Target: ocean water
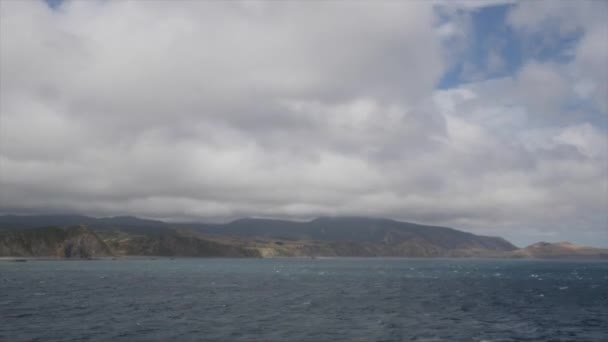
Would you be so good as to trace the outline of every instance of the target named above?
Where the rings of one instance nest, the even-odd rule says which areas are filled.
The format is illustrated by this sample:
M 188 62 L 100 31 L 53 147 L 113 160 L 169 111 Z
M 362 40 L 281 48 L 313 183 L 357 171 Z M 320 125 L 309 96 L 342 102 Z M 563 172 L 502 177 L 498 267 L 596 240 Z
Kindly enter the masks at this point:
M 337 259 L 181 259 L 0 262 L 0 341 L 293 341 L 608 341 L 608 262 L 601 262 L 441 259 Z

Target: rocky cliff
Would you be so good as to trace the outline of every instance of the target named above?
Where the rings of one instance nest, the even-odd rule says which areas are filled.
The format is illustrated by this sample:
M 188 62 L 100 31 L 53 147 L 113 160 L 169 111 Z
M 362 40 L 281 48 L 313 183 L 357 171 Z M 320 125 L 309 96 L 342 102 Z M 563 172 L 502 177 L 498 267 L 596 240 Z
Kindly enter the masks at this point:
M 78 226 L 68 228 L 48 227 L 29 229 L 16 229 L 0 231 L 0 256 L 31 257 L 82 258 L 91 258 L 109 256 L 171 256 L 194 257 L 260 257 L 259 250 L 252 248 L 247 248 L 238 244 L 227 244 L 198 237 L 181 235 L 176 231 L 169 229 L 159 232 L 155 231 L 145 234 L 138 234 L 116 230 L 96 232 L 84 226 Z
M 82 258 L 89 258 L 113 255 L 108 246 L 94 232 L 83 226 L 68 227 L 70 228 L 49 227 L 29 229 L 24 229 L 4 231 L 0 231 L 0 256 L 39 257 Z

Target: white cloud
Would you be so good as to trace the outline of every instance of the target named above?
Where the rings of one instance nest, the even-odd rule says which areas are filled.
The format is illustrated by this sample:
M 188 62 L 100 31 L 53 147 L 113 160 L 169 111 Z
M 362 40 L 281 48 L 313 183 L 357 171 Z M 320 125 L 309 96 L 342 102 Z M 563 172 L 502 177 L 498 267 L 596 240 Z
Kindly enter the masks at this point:
M 566 127 L 554 138 L 555 142 L 564 144 L 574 146 L 583 154 L 589 158 L 596 158 L 599 160 L 608 160 L 608 141 L 607 136 L 588 123 L 585 123 Z
M 573 59 L 568 66 L 568 71 L 572 74 L 570 82 L 578 87 L 577 94 L 585 100 L 592 99 L 600 112 L 608 113 L 608 24 L 606 20 L 608 13 L 608 4 L 604 1 L 527 1 L 519 3 L 510 13 L 508 20 L 512 27 L 523 33 L 525 37 L 543 37 L 540 41 L 550 45 L 558 43 L 564 38 L 570 38 L 578 34 L 582 36 L 573 51 L 567 52 L 573 55 Z

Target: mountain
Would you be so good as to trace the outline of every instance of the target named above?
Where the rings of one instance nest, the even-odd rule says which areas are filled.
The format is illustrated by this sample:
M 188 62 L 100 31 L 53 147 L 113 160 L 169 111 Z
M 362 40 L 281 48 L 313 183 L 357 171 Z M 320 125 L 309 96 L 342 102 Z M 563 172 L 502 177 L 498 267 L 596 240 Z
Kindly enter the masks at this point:
M 136 234 L 119 230 L 104 230 L 96 232 L 85 226 L 76 226 L 65 228 L 51 226 L 38 228 L 25 228 L 0 231 L 0 256 L 34 257 L 77 258 L 91 258 L 109 256 L 124 256 L 128 255 L 147 256 L 216 257 L 260 257 L 258 251 L 254 249 L 249 249 L 232 244 L 228 244 L 180 234 L 174 230 L 168 229 L 160 233 L 153 231 L 143 235 Z
M 111 249 L 94 232 L 83 226 L 76 226 L 67 228 L 49 227 L 4 231 L 0 231 L 0 256 L 41 257 L 84 258 L 88 258 L 111 255 Z
M 424 257 L 447 256 L 469 256 L 480 255 L 487 251 L 504 252 L 516 250 L 515 246 L 502 238 L 481 236 L 445 227 L 429 226 L 378 218 L 356 217 L 322 217 L 307 222 L 261 219 L 240 219 L 224 225 L 205 225 L 191 228 L 200 233 L 218 236 L 230 236 L 245 239 L 271 239 L 284 240 L 278 249 L 284 249 L 286 245 L 298 246 L 295 242 L 307 242 L 301 248 L 306 253 L 324 255 L 328 254 L 341 256 L 419 256 Z
M 52 224 L 60 226 L 85 225 L 94 232 L 118 255 L 234 256 L 308 256 L 312 255 L 339 256 L 407 256 L 426 257 L 449 256 L 473 256 L 512 251 L 517 248 L 502 238 L 481 236 L 445 227 L 429 226 L 378 218 L 356 217 L 322 217 L 307 222 L 246 218 L 223 224 L 181 223 L 169 224 L 162 221 L 142 219 L 128 216 L 103 218 L 70 215 L 16 216 L 0 216 L 0 230 L 29 228 Z
M 97 218 L 80 215 L 4 215 L 0 217 L 0 231 L 21 228 L 34 228 L 50 226 L 62 227 L 77 226 L 81 225 L 86 226 L 95 231 L 102 231 L 116 229 L 133 233 L 140 233 L 145 234 L 165 232 L 170 230 L 169 225 L 163 221 L 144 219 L 131 216 L 122 216 Z
M 65 226 L 88 225 L 98 220 L 99 219 L 80 215 L 0 215 L 0 229 L 29 228 L 35 228 L 51 226 Z
M 169 256 L 192 257 L 261 257 L 260 253 L 255 248 L 248 248 L 242 244 L 237 244 L 224 241 L 216 241 L 197 236 L 183 234 L 176 230 L 171 229 L 167 229 L 161 232 L 153 232 L 145 234 L 139 234 L 115 229 L 98 231 L 98 234 L 117 256 L 127 256 L 131 255 L 142 256 Z
M 0 255 L 27 256 L 42 256 L 89 257 L 105 255 L 179 256 L 200 257 L 350 256 L 439 257 L 553 258 L 608 258 L 608 250 L 576 246 L 569 243 L 539 243 L 520 249 L 500 237 L 482 236 L 446 227 L 423 225 L 381 218 L 357 217 L 322 217 L 308 221 L 296 221 L 248 218 L 239 219 L 225 224 L 183 223 L 170 223 L 127 216 L 101 218 L 73 215 L 54 215 L 26 216 L 6 215 L 0 217 Z M 50 225 L 66 227 L 80 226 L 66 229 L 57 227 L 33 228 Z
M 580 246 L 567 242 L 550 243 L 546 242 L 539 242 L 518 250 L 512 253 L 514 257 L 539 258 L 547 259 L 550 258 L 608 258 L 608 249 L 596 248 Z

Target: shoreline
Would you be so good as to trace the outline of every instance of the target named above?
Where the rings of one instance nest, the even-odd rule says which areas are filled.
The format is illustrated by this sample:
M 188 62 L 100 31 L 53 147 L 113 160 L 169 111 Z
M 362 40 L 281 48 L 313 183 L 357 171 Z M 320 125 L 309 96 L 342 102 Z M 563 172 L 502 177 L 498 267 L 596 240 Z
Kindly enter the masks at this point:
M 130 261 L 181 260 L 194 260 L 231 259 L 254 260 L 303 260 L 312 261 L 335 260 L 355 260 L 359 259 L 380 260 L 396 260 L 400 259 L 409 260 L 433 260 L 438 261 L 442 260 L 483 261 L 522 261 L 526 262 L 530 261 L 589 262 L 608 262 L 608 258 L 565 257 L 557 258 L 525 258 L 519 257 L 515 258 L 505 257 L 423 257 L 401 256 L 321 256 L 313 258 L 296 256 L 263 257 L 259 258 L 253 257 L 199 257 L 177 256 L 116 256 L 85 258 L 68 258 L 45 256 L 37 257 L 29 256 L 25 257 L 19 256 L 0 256 L 0 262 L 19 262 L 42 261 Z

